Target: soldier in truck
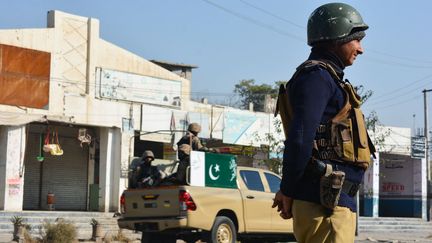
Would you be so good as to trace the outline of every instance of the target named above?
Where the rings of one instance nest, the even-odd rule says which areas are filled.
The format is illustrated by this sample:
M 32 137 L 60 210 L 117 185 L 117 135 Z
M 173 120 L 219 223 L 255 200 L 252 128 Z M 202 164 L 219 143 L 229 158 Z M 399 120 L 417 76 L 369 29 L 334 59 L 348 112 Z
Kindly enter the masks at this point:
M 154 155 L 152 151 L 150 150 L 146 150 L 141 157 L 139 163 L 136 168 L 133 174 L 133 183 L 134 187 L 147 187 L 157 185 L 161 180 L 162 176 L 161 171 L 157 168 L 159 167 L 155 166 L 151 165 L 151 164 L 154 159 Z
M 202 145 L 200 140 L 198 137 L 198 133 L 201 132 L 201 126 L 197 123 L 192 123 L 188 125 L 188 129 L 185 135 L 177 142 L 177 146 L 179 147 L 183 144 L 187 144 L 192 147 L 190 148 L 194 151 L 213 152 L 217 152 L 217 150 L 212 148 L 208 148 Z

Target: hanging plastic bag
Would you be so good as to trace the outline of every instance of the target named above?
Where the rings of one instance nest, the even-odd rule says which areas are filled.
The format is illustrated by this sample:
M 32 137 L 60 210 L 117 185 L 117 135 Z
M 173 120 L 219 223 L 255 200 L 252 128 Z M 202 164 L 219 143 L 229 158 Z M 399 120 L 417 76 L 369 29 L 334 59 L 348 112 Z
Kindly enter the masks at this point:
M 43 151 L 49 153 L 54 149 L 55 145 L 54 143 L 50 143 L 50 131 L 48 127 L 46 134 L 43 147 Z
M 54 140 L 54 139 L 54 135 L 56 140 L 54 144 L 54 141 L 51 143 L 54 145 L 50 152 L 51 156 L 52 155 L 58 156 L 63 155 L 63 150 L 62 150 L 58 140 L 58 132 L 57 129 L 54 133 L 53 131 L 53 136 L 52 140 Z

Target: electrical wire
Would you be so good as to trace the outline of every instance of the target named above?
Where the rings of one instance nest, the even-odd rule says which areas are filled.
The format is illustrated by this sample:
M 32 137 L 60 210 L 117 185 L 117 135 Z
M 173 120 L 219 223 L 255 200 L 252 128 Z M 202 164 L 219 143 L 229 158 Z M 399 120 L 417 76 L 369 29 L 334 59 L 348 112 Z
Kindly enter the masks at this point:
M 413 88 L 409 91 L 407 91 L 405 89 L 413 86 L 414 84 L 419 83 L 423 81 L 428 81 L 428 79 L 432 77 L 432 74 L 429 74 L 413 82 L 406 85 L 390 91 L 381 95 L 377 97 L 378 96 L 373 97 L 373 95 L 369 100 L 374 102 L 383 99 L 383 97 L 386 97 L 390 95 L 393 96 L 399 97 L 400 95 L 395 93 L 401 91 L 405 91 L 403 94 L 412 92 Z M 417 88 L 413 90 L 419 91 L 417 89 Z M 427 82 L 427 84 L 430 84 L 430 82 Z M 423 85 L 420 87 L 424 87 Z
M 432 66 L 417 65 L 407 64 L 402 63 L 393 61 L 385 60 L 374 58 L 367 56 L 366 55 L 365 59 L 374 62 L 391 66 L 395 66 L 407 68 L 424 69 L 432 69 Z
M 269 11 L 252 4 L 247 2 L 247 1 L 242 0 L 238 0 L 244 4 L 249 6 L 253 8 L 270 16 L 282 21 L 298 28 L 302 29 L 302 30 L 306 29 L 306 27 L 298 24 L 285 18 L 284 18 Z
M 260 27 L 274 32 L 281 35 L 286 36 L 300 42 L 305 43 L 305 39 L 290 33 L 284 31 L 267 24 L 236 12 L 229 9 L 220 5 L 215 3 L 208 0 L 201 0 L 204 2 L 227 13 L 231 15 L 236 17 L 253 24 Z
M 399 102 L 384 106 L 378 107 L 373 108 L 376 109 L 380 109 L 387 108 L 402 104 L 407 103 L 414 100 L 422 98 L 419 96 L 415 96 L 413 97 Z
M 268 15 L 284 22 L 304 30 L 307 28 L 292 21 L 282 17 L 267 10 L 250 3 L 244 0 L 239 0 L 240 2 Z M 428 63 L 432 64 L 432 61 L 428 61 L 415 59 L 406 57 L 402 57 L 376 50 L 368 48 L 368 51 L 383 56 L 391 57 L 394 58 L 407 61 L 419 63 Z M 396 64 L 399 65 L 407 67 L 422 68 L 426 68 L 425 66 L 407 65 L 399 63 Z M 388 62 L 384 61 L 383 62 L 379 62 L 381 63 L 388 64 Z

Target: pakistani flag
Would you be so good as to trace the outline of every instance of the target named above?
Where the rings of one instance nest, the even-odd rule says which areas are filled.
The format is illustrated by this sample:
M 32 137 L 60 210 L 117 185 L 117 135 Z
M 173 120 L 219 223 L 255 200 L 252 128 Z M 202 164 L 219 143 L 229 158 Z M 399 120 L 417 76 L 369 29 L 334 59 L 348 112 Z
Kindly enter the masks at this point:
M 194 186 L 206 186 L 210 187 L 233 188 L 237 188 L 237 184 L 236 180 L 237 170 L 236 157 L 232 155 L 221 154 L 207 153 L 196 151 L 192 151 L 190 158 L 191 165 L 190 176 L 190 184 Z

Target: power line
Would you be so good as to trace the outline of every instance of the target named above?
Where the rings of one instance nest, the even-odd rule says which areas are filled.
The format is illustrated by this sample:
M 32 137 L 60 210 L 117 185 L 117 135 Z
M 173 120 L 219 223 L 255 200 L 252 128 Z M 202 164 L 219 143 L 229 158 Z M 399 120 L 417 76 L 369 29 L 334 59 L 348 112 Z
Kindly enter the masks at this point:
M 424 69 L 432 69 L 432 66 L 417 65 L 407 64 L 391 61 L 379 59 L 369 57 L 365 57 L 365 59 L 368 59 L 375 62 L 382 64 L 390 65 L 391 66 L 396 66 L 394 65 L 401 67 L 409 68 Z
M 429 83 L 424 84 L 416 86 L 411 85 L 417 82 L 417 81 L 413 83 L 401 88 L 397 89 L 393 91 L 380 96 L 378 98 L 374 99 L 371 98 L 371 102 L 368 103 L 368 105 L 375 105 L 385 103 L 389 101 L 394 101 L 394 99 L 399 98 L 403 96 L 405 96 L 414 92 L 418 92 L 419 90 L 420 89 L 425 87 L 429 85 Z M 406 91 L 401 93 L 398 91 L 401 91 L 406 88 L 411 86 L 412 88 L 413 89 L 403 90 Z M 426 80 L 427 82 L 427 78 L 432 76 L 432 74 L 420 80 L 421 81 Z M 383 98 L 383 97 L 389 97 L 384 99 Z M 397 93 L 399 92 L 400 94 Z
M 287 19 L 275 14 L 268 11 L 255 5 L 254 5 L 243 0 L 238 0 L 244 4 L 249 6 L 257 10 L 266 14 L 282 21 L 299 28 L 303 30 L 307 27 L 298 24 L 292 21 L 288 20 Z
M 233 11 L 222 6 L 212 2 L 208 0 L 201 0 L 204 2 L 212 6 L 232 15 L 243 20 L 251 23 L 262 28 L 272 31 L 281 35 L 286 36 L 303 43 L 305 42 L 305 39 L 295 35 L 278 29 L 272 26 L 262 22 L 249 17 Z
M 404 100 L 399 102 L 384 106 L 379 107 L 375 107 L 375 109 L 381 109 L 391 107 L 405 103 L 406 103 L 413 100 L 418 99 L 421 97 L 417 95 L 417 96 Z
M 410 61 L 413 62 L 428 63 L 432 64 L 432 61 L 419 60 L 411 58 L 405 57 L 401 57 L 379 51 L 373 50 L 375 49 L 369 49 L 368 47 L 368 51 L 372 52 L 376 54 L 377 54 L 394 58 L 402 60 Z
M 282 17 L 267 10 L 247 2 L 244 0 L 239 0 L 240 2 L 268 15 L 282 21 L 299 28 L 302 29 L 306 29 L 306 27 L 298 24 L 294 22 Z M 406 57 L 402 57 L 376 50 L 372 49 L 367 49 L 370 51 L 376 54 L 380 55 L 408 61 L 422 63 L 431 63 L 432 65 L 432 61 L 428 61 L 420 60 L 415 59 Z M 397 64 L 400 65 L 405 66 L 405 64 L 399 64 L 401 63 Z M 415 64 L 413 67 L 418 68 Z M 420 68 L 425 68 L 422 66 L 420 66 Z M 408 63 L 408 67 L 410 66 Z M 386 61 L 382 62 L 385 63 L 385 62 Z
M 428 78 L 432 77 L 432 73 L 431 73 L 413 82 L 401 87 L 388 92 L 383 94 L 376 98 L 372 97 L 371 98 L 370 100 L 379 100 L 386 96 L 393 95 L 399 91 L 404 90 L 406 88 L 414 86 L 412 85 L 418 83 L 422 81 L 427 81 Z
M 122 89 L 132 89 L 137 92 L 141 94 L 159 94 L 163 92 L 166 94 L 179 94 L 177 92 L 164 89 L 137 88 L 132 86 L 123 86 L 119 87 L 115 86 L 111 86 L 107 84 L 103 85 L 95 82 L 99 81 L 93 81 L 89 83 L 88 81 L 84 80 L 75 80 L 55 77 L 43 78 L 37 77 L 39 78 L 29 77 L 31 76 L 15 73 L 16 74 L 6 73 L 2 73 L 0 76 L 7 76 L 11 77 L 24 78 L 28 80 L 40 81 L 49 80 L 50 83 L 67 84 L 77 86 L 88 86 L 94 88 L 99 88 L 110 87 Z M 237 94 L 233 93 L 213 92 L 196 92 L 192 91 L 190 92 L 180 91 L 179 93 L 185 95 L 201 95 L 216 96 L 220 96 L 229 97 Z M 83 91 L 84 91 L 82 87 L 77 87 Z M 270 93 L 261 93 L 264 94 L 272 94 Z

